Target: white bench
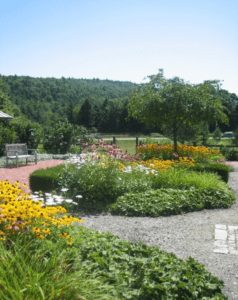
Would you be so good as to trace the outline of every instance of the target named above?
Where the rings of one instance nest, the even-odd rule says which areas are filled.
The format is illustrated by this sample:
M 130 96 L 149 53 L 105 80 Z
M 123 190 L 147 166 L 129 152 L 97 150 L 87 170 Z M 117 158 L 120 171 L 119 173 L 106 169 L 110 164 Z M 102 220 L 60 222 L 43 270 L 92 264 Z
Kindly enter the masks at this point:
M 11 160 L 16 160 L 17 167 L 18 169 L 18 163 L 19 159 L 26 159 L 26 165 L 28 161 L 28 158 L 34 158 L 35 160 L 35 164 L 37 164 L 37 152 L 35 152 L 39 149 L 27 149 L 27 145 L 26 143 L 24 144 L 5 144 L 6 156 L 6 167 L 8 167 L 8 161 Z M 28 150 L 33 150 L 34 152 L 34 154 L 33 155 L 29 155 L 28 152 Z

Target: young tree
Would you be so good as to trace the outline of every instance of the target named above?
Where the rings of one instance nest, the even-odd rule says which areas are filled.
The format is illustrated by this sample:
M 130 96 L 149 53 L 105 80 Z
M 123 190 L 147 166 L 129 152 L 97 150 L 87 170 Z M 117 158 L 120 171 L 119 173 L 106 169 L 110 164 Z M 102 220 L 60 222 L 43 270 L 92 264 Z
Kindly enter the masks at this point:
M 166 80 L 163 75 L 163 69 L 159 69 L 159 73 L 156 75 L 147 76 L 151 81 L 145 84 L 141 84 L 138 88 L 134 88 L 130 91 L 128 107 L 128 115 L 142 122 L 145 122 L 148 128 L 152 128 L 157 127 L 162 128 L 166 124 L 169 129 L 173 132 L 173 138 L 175 151 L 177 151 L 178 130 L 182 124 L 194 125 L 206 120 L 207 124 L 217 123 L 218 121 L 228 123 L 228 118 L 224 111 L 229 111 L 222 104 L 223 99 L 216 95 L 212 95 L 211 93 L 214 89 L 219 88 L 218 80 L 210 81 L 205 81 L 201 84 L 193 85 L 186 83 L 181 79 L 177 77 Z

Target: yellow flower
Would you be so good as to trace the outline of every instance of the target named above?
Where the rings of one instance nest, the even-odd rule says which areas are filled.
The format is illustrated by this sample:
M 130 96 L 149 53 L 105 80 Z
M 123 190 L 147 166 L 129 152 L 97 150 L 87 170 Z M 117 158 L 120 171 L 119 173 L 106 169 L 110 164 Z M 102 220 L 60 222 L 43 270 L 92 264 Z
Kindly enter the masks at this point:
M 67 241 L 68 246 L 69 245 L 72 245 L 72 242 Z
M 45 228 L 46 229 L 44 229 L 41 231 L 45 234 L 49 234 L 48 235 L 50 234 L 50 230 Z

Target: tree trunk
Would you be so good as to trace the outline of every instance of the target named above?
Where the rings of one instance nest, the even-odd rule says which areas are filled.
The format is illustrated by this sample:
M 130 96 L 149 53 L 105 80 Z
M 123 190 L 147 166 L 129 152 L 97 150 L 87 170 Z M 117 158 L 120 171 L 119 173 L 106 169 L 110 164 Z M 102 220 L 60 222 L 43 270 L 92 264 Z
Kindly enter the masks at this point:
M 173 132 L 174 147 L 174 152 L 177 153 L 177 131 L 175 128 Z

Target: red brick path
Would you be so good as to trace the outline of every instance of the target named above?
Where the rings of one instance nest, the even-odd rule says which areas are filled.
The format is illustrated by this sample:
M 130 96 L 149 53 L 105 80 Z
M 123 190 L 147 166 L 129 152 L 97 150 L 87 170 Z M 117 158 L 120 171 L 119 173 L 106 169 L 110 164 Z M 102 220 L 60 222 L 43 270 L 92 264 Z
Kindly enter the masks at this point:
M 49 160 L 45 161 L 41 161 L 36 164 L 34 162 L 32 163 L 28 163 L 28 165 L 19 166 L 18 168 L 14 167 L 15 168 L 0 168 L 0 181 L 5 180 L 3 181 L 7 180 L 13 184 L 14 181 L 18 181 L 22 184 L 27 184 L 28 188 L 21 187 L 22 190 L 27 193 L 32 193 L 29 187 L 29 175 L 35 171 L 41 168 L 41 169 L 45 169 L 48 167 L 53 167 L 65 162 L 64 160 Z

